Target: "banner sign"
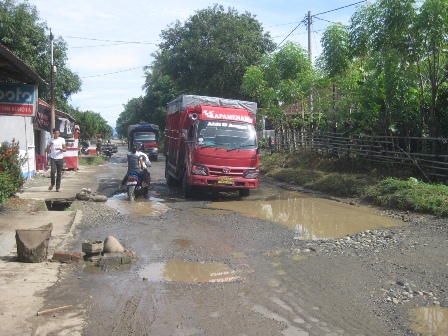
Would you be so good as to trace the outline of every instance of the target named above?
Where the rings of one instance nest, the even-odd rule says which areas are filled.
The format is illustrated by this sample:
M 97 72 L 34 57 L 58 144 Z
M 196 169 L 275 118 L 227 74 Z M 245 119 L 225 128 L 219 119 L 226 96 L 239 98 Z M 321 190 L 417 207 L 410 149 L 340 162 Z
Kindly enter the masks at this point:
M 39 104 L 38 107 L 38 111 L 35 118 L 34 119 L 34 125 L 38 128 L 46 131 L 49 132 L 51 131 L 51 109 Z
M 51 110 L 49 107 L 39 104 L 38 107 L 38 111 L 34 120 L 34 126 L 45 131 L 50 132 L 51 130 Z M 60 135 L 65 138 L 70 138 L 74 137 L 74 122 L 72 122 L 68 119 L 55 115 L 55 123 L 56 123 L 55 127 L 60 131 Z
M 31 85 L 22 85 L 4 84 L 0 84 L 0 115 L 34 116 L 36 112 L 37 100 L 37 86 Z

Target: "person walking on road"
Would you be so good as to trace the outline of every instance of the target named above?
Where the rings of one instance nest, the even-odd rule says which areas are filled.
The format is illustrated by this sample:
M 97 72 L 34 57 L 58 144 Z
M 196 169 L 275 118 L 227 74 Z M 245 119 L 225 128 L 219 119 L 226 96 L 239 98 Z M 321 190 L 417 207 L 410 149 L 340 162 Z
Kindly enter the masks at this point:
M 66 150 L 65 138 L 60 137 L 60 131 L 56 127 L 53 131 L 53 137 L 48 140 L 46 150 L 47 153 L 50 153 L 51 167 L 51 184 L 48 189 L 52 191 L 56 184 L 56 191 L 60 192 L 62 172 L 63 168 L 63 154 Z

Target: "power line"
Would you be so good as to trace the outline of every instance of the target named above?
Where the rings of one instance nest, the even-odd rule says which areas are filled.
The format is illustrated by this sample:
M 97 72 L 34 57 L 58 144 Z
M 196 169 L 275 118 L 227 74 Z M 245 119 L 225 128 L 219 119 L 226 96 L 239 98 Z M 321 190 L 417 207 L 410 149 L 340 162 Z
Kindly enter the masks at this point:
M 77 49 L 89 48 L 100 47 L 115 46 L 119 45 L 136 44 L 135 42 L 123 42 L 123 43 L 105 44 L 101 45 L 83 46 L 76 47 L 72 47 L 70 48 Z M 142 44 L 148 45 L 151 44 L 158 45 L 155 43 L 139 43 Z
M 108 42 L 119 43 L 123 43 L 146 44 L 156 44 L 155 42 L 149 41 L 130 41 L 114 40 L 110 40 L 98 39 L 81 37 L 67 36 L 65 36 L 65 38 L 80 39 L 93 41 Z
M 305 22 L 303 21 L 301 21 L 286 37 L 279 43 L 278 43 L 274 49 L 275 51 L 291 34 L 303 23 Z
M 334 24 L 336 24 L 336 22 L 334 22 L 324 19 L 317 17 L 312 16 L 314 17 L 314 18 L 319 20 Z
M 115 74 L 123 72 L 125 72 L 137 69 L 139 68 L 143 68 L 145 66 L 140 66 L 136 67 L 129 69 L 118 71 L 110 73 L 103 74 L 90 76 L 82 77 L 80 77 L 81 79 L 86 78 L 98 77 L 103 76 Z
M 319 18 L 316 17 L 319 15 L 325 14 L 327 13 L 336 11 L 349 7 L 362 3 L 366 2 L 368 0 L 364 0 L 348 5 L 344 6 L 330 10 L 320 13 L 312 15 L 312 17 L 314 17 L 323 21 L 328 21 L 326 22 L 335 23 L 333 22 Z M 278 44 L 277 45 L 274 50 L 278 48 L 301 24 L 306 22 L 307 20 L 306 18 L 300 22 L 282 41 Z
M 341 7 L 331 10 L 316 14 L 312 15 L 313 17 L 319 15 L 324 14 L 335 11 L 349 7 L 362 3 L 368 1 L 366 0 L 362 0 L 364 1 L 360 1 L 356 3 L 355 3 L 345 6 Z

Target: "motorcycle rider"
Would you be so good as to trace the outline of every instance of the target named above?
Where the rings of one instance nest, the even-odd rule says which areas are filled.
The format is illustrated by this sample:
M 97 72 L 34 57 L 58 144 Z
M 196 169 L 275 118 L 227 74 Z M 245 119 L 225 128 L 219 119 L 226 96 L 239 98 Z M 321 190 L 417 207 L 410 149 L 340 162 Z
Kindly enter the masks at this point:
M 138 145 L 134 142 L 132 146 L 132 151 L 127 154 L 128 169 L 126 174 L 119 186 L 120 189 L 124 189 L 126 182 L 129 173 L 133 172 L 137 173 L 137 174 L 142 181 L 146 182 L 149 190 L 150 188 L 150 180 L 151 182 L 150 174 L 147 169 L 143 168 L 143 163 L 147 167 L 151 167 L 151 163 L 148 157 L 145 153 L 138 151 Z

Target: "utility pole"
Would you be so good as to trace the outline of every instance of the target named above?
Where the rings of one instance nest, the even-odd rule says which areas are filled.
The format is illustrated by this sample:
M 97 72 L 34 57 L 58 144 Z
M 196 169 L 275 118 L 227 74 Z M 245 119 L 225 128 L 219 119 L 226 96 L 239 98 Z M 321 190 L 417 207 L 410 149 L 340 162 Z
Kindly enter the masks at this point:
M 311 11 L 308 11 L 308 46 L 309 58 L 311 65 L 313 61 L 312 58 L 312 20 Z M 310 93 L 309 102 L 311 119 L 312 119 L 313 107 L 313 98 L 312 93 Z
M 51 127 L 50 132 L 53 137 L 53 128 L 54 130 L 56 124 L 55 121 L 55 112 L 54 91 L 54 73 L 53 52 L 53 35 L 50 28 L 50 44 L 51 64 L 51 81 L 50 85 L 51 95 Z

